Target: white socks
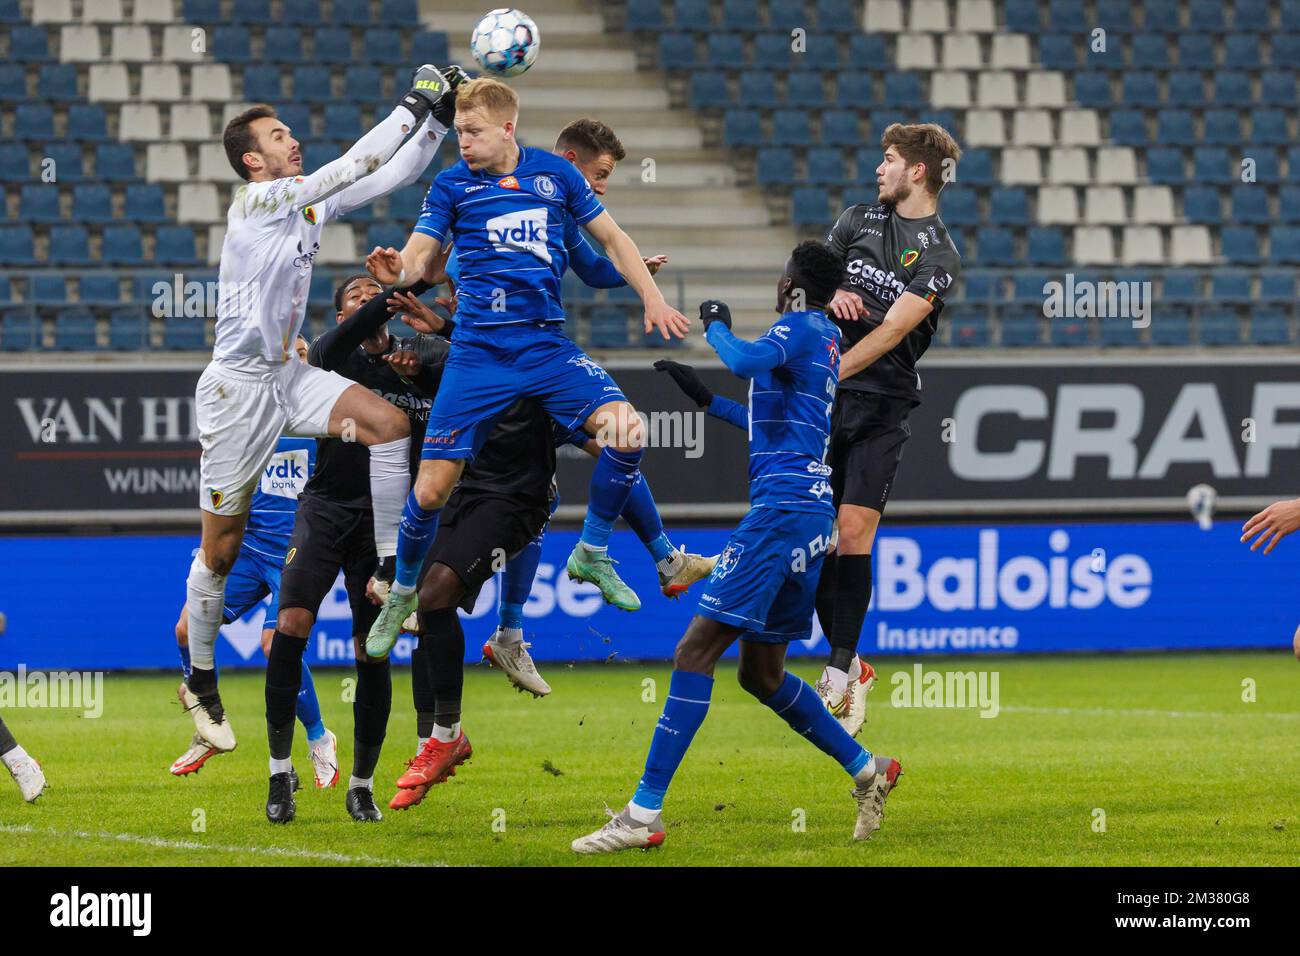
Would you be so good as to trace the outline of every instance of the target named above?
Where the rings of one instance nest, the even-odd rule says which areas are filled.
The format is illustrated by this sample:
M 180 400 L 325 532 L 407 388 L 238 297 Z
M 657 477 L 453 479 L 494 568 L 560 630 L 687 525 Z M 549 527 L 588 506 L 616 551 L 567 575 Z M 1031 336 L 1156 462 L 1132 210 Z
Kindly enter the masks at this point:
M 186 598 L 190 655 L 192 667 L 207 670 L 214 670 L 214 648 L 223 617 L 226 576 L 216 574 L 207 567 L 200 556 L 195 554 L 187 579 Z
M 419 737 L 418 740 L 417 752 L 416 750 L 417 755 L 423 750 L 430 738 L 428 737 Z
M 640 824 L 647 825 L 651 823 L 660 815 L 661 811 L 642 807 L 635 803 L 630 801 L 627 807 L 629 815 L 636 822 Z
M 828 665 L 824 670 L 824 678 L 828 681 L 835 692 L 842 695 L 847 691 L 849 676 L 846 672 Z
M 20 744 L 11 749 L 0 758 L 8 769 L 13 772 L 15 767 L 29 759 L 29 756 Z
M 433 730 L 433 736 L 439 743 L 450 743 L 456 740 L 460 736 L 461 730 L 461 723 L 458 721 L 449 728 L 444 727 L 435 723 Z
M 868 762 L 854 777 L 855 782 L 864 786 L 870 782 L 877 772 L 876 759 L 874 754 Z
M 364 779 L 354 776 L 350 776 L 348 788 L 350 790 L 360 787 L 369 791 L 373 791 L 373 777 Z
M 685 560 L 685 556 L 679 551 L 675 550 L 666 558 L 655 563 L 661 575 L 662 574 L 666 577 L 671 577 L 679 571 Z
M 513 628 L 499 627 L 495 636 L 498 644 L 509 646 L 515 645 L 522 642 L 523 638 L 523 632 L 521 628 Z
M 409 458 L 410 436 L 398 440 L 370 446 L 370 483 L 376 551 L 379 558 L 389 557 L 396 554 L 399 524 L 410 487 Z
M 270 758 L 269 763 L 269 767 L 271 775 L 282 773 L 288 773 L 293 770 L 292 759 L 282 759 Z

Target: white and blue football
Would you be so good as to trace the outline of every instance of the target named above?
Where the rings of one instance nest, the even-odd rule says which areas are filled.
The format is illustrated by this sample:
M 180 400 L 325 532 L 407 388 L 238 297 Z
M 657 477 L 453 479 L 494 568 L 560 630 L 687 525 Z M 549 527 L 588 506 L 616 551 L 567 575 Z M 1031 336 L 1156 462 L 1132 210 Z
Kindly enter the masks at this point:
M 528 70 L 535 61 L 540 50 L 540 34 L 536 23 L 526 14 L 516 8 L 498 8 L 484 15 L 474 29 L 471 38 L 471 49 L 474 57 L 483 70 L 497 76 L 516 76 Z

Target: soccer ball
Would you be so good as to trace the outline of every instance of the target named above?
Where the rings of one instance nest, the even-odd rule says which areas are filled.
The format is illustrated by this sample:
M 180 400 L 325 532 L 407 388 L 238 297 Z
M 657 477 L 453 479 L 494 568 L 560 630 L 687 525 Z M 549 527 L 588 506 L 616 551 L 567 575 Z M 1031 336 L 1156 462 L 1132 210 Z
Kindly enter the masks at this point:
M 498 8 L 484 15 L 474 29 L 471 39 L 471 50 L 479 65 L 487 72 L 499 76 L 515 76 L 528 70 L 537 58 L 540 48 L 540 35 L 536 23 L 527 15 L 515 8 Z

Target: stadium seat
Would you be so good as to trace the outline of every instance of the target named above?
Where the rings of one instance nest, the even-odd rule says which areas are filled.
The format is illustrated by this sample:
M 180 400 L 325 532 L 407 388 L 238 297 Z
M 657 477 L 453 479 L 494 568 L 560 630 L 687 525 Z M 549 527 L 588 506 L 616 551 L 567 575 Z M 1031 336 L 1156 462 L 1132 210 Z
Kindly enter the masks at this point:
M 1085 318 L 1055 318 L 1048 322 L 1049 338 L 1049 344 L 1055 347 L 1089 347 L 1094 345 L 1094 324 L 1092 320 Z
M 1127 106 L 1137 109 L 1149 108 L 1160 102 L 1159 88 L 1156 75 L 1148 72 L 1129 72 L 1124 75 L 1121 84 L 1121 101 Z
M 1169 44 L 1167 38 L 1159 33 L 1138 33 L 1131 38 L 1132 63 L 1136 66 L 1140 65 L 1143 70 L 1164 71 L 1170 69 L 1172 65 L 1169 54 Z
M 68 299 L 66 279 L 61 275 L 53 274 L 36 274 L 29 281 L 29 300 L 38 305 L 63 305 Z
M 367 25 L 370 21 L 369 0 L 335 0 L 332 9 L 333 21 L 338 24 L 352 26 Z
M 1201 316 L 1199 324 L 1199 336 L 1200 344 L 1215 347 L 1231 347 L 1240 346 L 1242 339 L 1240 322 L 1237 316 L 1231 313 L 1212 312 Z
M 295 97 L 304 103 L 328 103 L 334 99 L 331 86 L 331 71 L 326 66 L 298 66 L 293 71 L 293 88 Z
M 93 260 L 90 253 L 89 234 L 85 227 L 79 224 L 54 226 L 51 230 L 49 240 L 48 257 L 51 264 L 62 267 L 83 266 L 92 264 Z
M 815 10 L 816 25 L 819 31 L 837 33 L 850 33 L 858 30 L 858 16 L 853 4 L 846 0 L 817 0 Z
M 1007 0 L 1004 7 L 1005 28 L 1009 31 L 1019 33 L 1037 34 L 1041 28 L 1040 8 L 1037 0 Z
M 155 183 L 129 185 L 126 190 L 124 211 L 126 218 L 141 222 L 161 222 L 167 220 L 162 187 Z
M 248 29 L 242 26 L 223 25 L 215 27 L 211 48 L 212 56 L 221 62 L 242 64 L 251 62 L 252 58 L 250 37 Z
M 41 321 L 34 311 L 23 311 L 0 314 L 0 351 L 23 351 L 41 347 Z
M 86 179 L 83 167 L 83 151 L 81 145 L 75 142 L 60 141 L 48 143 L 43 150 L 42 163 L 43 169 L 47 161 L 52 161 L 53 165 L 51 169 L 58 183 L 77 183 Z M 23 165 L 26 161 L 24 156 Z
M 1034 316 L 1017 315 L 1003 317 L 1000 323 L 1001 339 L 1001 344 L 1006 347 L 1016 348 L 1037 347 L 1042 344 L 1042 322 Z
M 1072 71 L 1076 68 L 1078 60 L 1074 38 L 1068 35 L 1044 34 L 1039 37 L 1038 44 L 1038 58 L 1041 65 L 1050 70 L 1061 70 Z
M 1198 141 L 1191 112 L 1187 110 L 1160 110 L 1157 115 L 1157 125 L 1156 142 L 1161 145 L 1176 146 L 1189 146 Z
M 125 351 L 140 351 L 148 348 L 147 324 L 147 313 L 137 308 L 116 310 L 110 314 L 107 347 L 114 350 Z
M 382 77 L 378 68 L 363 66 L 354 66 L 345 71 L 344 88 L 344 97 L 356 102 L 365 103 L 372 103 L 382 98 Z
M 1289 271 L 1264 270 L 1260 275 L 1259 293 L 1258 298 L 1261 303 L 1284 303 L 1289 306 L 1295 301 L 1296 291 L 1295 274 Z
M 35 240 L 32 234 L 32 226 L 16 225 L 18 226 L 0 226 L 0 261 L 7 266 L 28 266 L 36 264 Z
M 659 0 L 628 0 L 626 10 L 625 29 L 632 32 L 650 32 L 659 33 L 667 28 L 667 21 L 664 15 L 664 4 Z
M 1029 225 L 1031 221 L 1028 204 L 1028 198 L 1025 190 L 1012 187 L 1004 187 L 992 191 L 990 195 L 990 207 L 989 222 L 1010 225 Z
M 1209 186 L 1192 186 L 1184 191 L 1184 216 L 1189 222 L 1217 224 L 1222 222 L 1221 200 L 1217 189 Z
M 770 109 L 778 100 L 774 73 L 768 69 L 760 71 L 747 71 L 741 74 L 739 81 L 738 105 L 745 108 Z
M 1271 70 L 1263 73 L 1261 79 L 1261 101 L 1272 107 L 1294 106 L 1297 102 L 1297 73 L 1293 70 Z
M 1300 186 L 1294 185 L 1285 185 L 1280 189 L 1279 210 L 1279 220 L 1283 222 L 1300 222 Z
M 1218 270 L 1211 275 L 1210 302 L 1231 305 L 1248 303 L 1252 300 L 1250 274 L 1239 270 Z
M 1275 226 L 1271 229 L 1269 261 L 1277 263 L 1300 264 L 1300 227 L 1290 226 Z
M 268 29 L 264 36 L 263 62 L 273 63 L 303 61 L 302 32 L 299 28 L 275 26 Z
M 71 218 L 80 223 L 109 223 L 115 220 L 112 208 L 112 200 L 109 188 L 101 183 L 87 183 L 74 186 Z
M 862 142 L 862 135 L 859 128 L 858 114 L 852 110 L 827 110 L 822 114 L 821 131 L 818 142 L 830 146 L 856 146 Z
M 162 139 L 161 117 L 157 104 L 129 103 L 122 106 L 119 112 L 119 127 L 118 138 L 123 141 L 145 141 L 154 142 Z
M 847 71 L 836 76 L 836 104 L 842 108 L 859 109 L 876 105 L 875 81 L 872 74 L 862 71 Z M 804 77 L 813 78 L 815 74 L 805 74 Z
M 140 266 L 148 263 L 143 254 L 141 237 L 139 229 L 133 225 L 109 225 L 104 229 L 102 242 L 101 259 L 107 264 L 130 266 Z
M 819 108 L 828 103 L 824 89 L 821 75 L 816 72 L 791 73 L 787 78 L 785 104 L 792 107 Z M 865 89 L 860 86 L 859 91 L 868 94 L 864 97 L 859 97 L 848 103 L 840 103 L 854 108 L 871 105 L 872 100 L 868 74 L 856 74 L 857 77 L 865 77 L 868 82 Z M 841 89 L 843 78 L 841 75 Z
M 795 182 L 794 155 L 791 150 L 784 148 L 769 148 L 760 149 L 757 154 L 757 181 L 760 186 L 793 186 Z
M 9 56 L 16 62 L 28 62 L 41 63 L 51 60 L 48 42 L 48 32 L 43 26 L 14 26 L 9 32 Z
M 733 33 L 715 33 L 709 35 L 706 44 L 706 58 L 704 62 L 711 67 L 733 69 L 748 62 L 741 36 Z M 663 62 L 664 68 L 673 68 L 675 64 Z M 787 43 L 785 50 L 788 57 L 789 51 Z M 691 47 L 694 48 L 694 42 L 691 38 Z M 663 50 L 661 37 L 661 54 Z
M 53 110 L 49 105 L 41 103 L 21 103 L 16 108 L 14 114 L 14 134 L 17 138 L 31 140 L 45 140 L 54 138 L 54 123 Z
M 850 38 L 847 61 L 844 65 L 850 69 L 879 72 L 889 72 L 892 68 L 884 36 L 861 33 L 854 33 Z
M 1037 303 L 1041 305 L 1043 298 L 1043 287 L 1049 280 L 1049 276 L 1045 273 L 1018 272 L 1014 275 L 1012 283 L 1012 294 L 1009 302 L 1016 304 L 1030 304 Z
M 243 100 L 253 102 L 277 102 L 283 98 L 282 70 L 277 66 L 258 65 L 245 67 L 243 78 Z
M 1193 176 L 1196 181 L 1208 183 L 1231 183 L 1235 178 L 1236 164 L 1230 161 L 1225 149 L 1218 147 L 1197 147 L 1193 153 Z
M 723 127 L 723 140 L 726 145 L 732 147 L 755 146 L 763 144 L 763 133 L 758 111 L 750 110 L 727 110 L 724 116 Z
M 411 43 L 411 62 L 418 63 L 430 62 L 435 63 L 447 63 L 451 56 L 446 33 L 423 31 L 413 35 Z M 368 50 L 372 55 L 380 57 L 385 56 L 387 51 L 382 49 L 372 51 Z M 407 76 L 404 72 L 403 79 Z
M 1291 319 L 1283 309 L 1252 310 L 1248 328 L 1248 344 L 1256 346 L 1288 346 L 1294 344 L 1295 338 Z
M 419 9 L 418 0 L 381 0 L 380 9 L 380 18 L 382 22 L 398 24 L 407 23 L 413 24 L 419 22 Z
M 70 310 L 58 313 L 55 318 L 54 333 L 54 347 L 59 350 L 92 350 L 98 348 L 95 317 L 89 312 L 84 310 Z
M 1107 348 L 1141 347 L 1144 343 L 1142 329 L 1135 327 L 1132 319 L 1120 317 L 1104 318 L 1099 320 L 1099 337 L 1101 348 Z
M 796 187 L 793 192 L 793 213 L 792 220 L 796 226 L 810 226 L 822 228 L 831 217 L 829 195 L 826 189 L 812 186 Z
M 174 350 L 205 350 L 207 346 L 205 341 L 204 320 L 199 318 L 174 317 L 169 319 L 164 323 L 162 348 Z
M 1234 187 L 1231 194 L 1232 221 L 1242 224 L 1265 224 L 1271 221 L 1267 192 L 1257 184 L 1242 184 Z
M 363 134 L 361 112 L 355 104 L 330 103 L 324 108 L 324 138 L 353 142 Z
M 1187 178 L 1184 166 L 1182 150 L 1173 148 L 1152 148 L 1147 153 L 1147 176 L 1150 182 L 1163 185 L 1180 185 L 1186 182 Z
M 1283 111 L 1274 109 L 1261 109 L 1251 112 L 1252 131 L 1248 141 L 1253 145 L 1281 146 L 1289 143 L 1293 140 L 1288 131 L 1286 117 Z
M 983 221 L 979 211 L 975 192 L 961 188 L 945 188 L 942 195 L 942 218 L 945 223 L 958 226 L 977 225 Z
M 977 232 L 977 253 L 973 258 L 983 266 L 1003 266 L 1016 260 L 1015 241 L 1009 230 L 993 227 L 986 227 Z
M 20 216 L 23 221 L 45 224 L 59 222 L 62 218 L 60 207 L 58 188 L 56 184 L 43 182 L 25 185 L 20 190 Z
M 1028 232 L 1026 242 L 1026 253 L 1022 260 L 1027 264 L 1033 266 L 1062 266 L 1066 264 L 1066 251 L 1064 233 L 1060 229 L 1049 226 L 1032 227 Z
M 1244 72 L 1222 72 L 1216 74 L 1213 92 L 1214 102 L 1223 108 L 1239 110 L 1249 108 L 1252 102 L 1250 77 Z
M 675 29 L 681 31 L 706 32 L 712 29 L 712 18 L 707 0 L 675 0 L 674 4 L 673 21 Z M 663 29 L 660 27 L 641 28 L 643 29 Z M 631 18 L 631 11 L 629 6 L 629 21 Z
M 1209 230 L 1203 225 L 1179 225 L 1172 228 L 1170 235 L 1170 244 L 1169 261 L 1175 265 L 1185 265 L 1202 264 L 1212 262 L 1214 258 Z
M 1080 73 L 1075 75 L 1074 98 L 1081 106 L 1101 108 L 1105 108 L 1111 106 L 1111 80 L 1103 74 L 1093 73 Z
M 1158 303 L 1152 311 L 1149 333 L 1151 344 L 1162 347 L 1189 347 L 1192 342 L 1192 325 L 1190 315 L 1185 308 L 1166 306 Z
M 196 252 L 195 232 L 188 226 L 162 226 L 156 231 L 154 260 L 159 264 L 186 265 L 194 265 L 200 262 Z
M 315 30 L 313 60 L 322 63 L 350 64 L 353 62 L 352 41 L 351 34 L 346 29 L 326 27 Z
M 92 273 L 81 277 L 79 281 L 78 300 L 83 304 L 102 306 L 117 305 L 120 301 L 120 284 L 117 276 L 112 274 Z
M 849 182 L 841 149 L 830 147 L 819 147 L 808 152 L 806 181 L 811 185 L 839 185 Z

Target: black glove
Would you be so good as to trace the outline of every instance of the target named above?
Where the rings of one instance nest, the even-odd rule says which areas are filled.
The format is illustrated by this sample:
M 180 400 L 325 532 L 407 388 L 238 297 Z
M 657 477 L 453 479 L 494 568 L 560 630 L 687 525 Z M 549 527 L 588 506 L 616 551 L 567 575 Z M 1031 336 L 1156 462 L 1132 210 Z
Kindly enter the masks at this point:
M 701 408 L 707 407 L 711 404 L 714 394 L 702 380 L 692 366 L 670 360 L 662 359 L 654 362 L 654 367 L 657 371 L 668 372 L 680 389 Z
M 450 130 L 454 120 L 456 95 L 457 88 L 464 83 L 469 81 L 470 77 L 460 66 L 454 64 L 440 70 L 448 85 L 448 89 L 439 99 L 432 109 L 433 118 Z
M 732 329 L 732 321 L 729 307 L 723 302 L 719 300 L 705 300 L 700 307 L 700 317 L 706 333 L 711 322 L 722 322 L 728 329 Z
M 413 114 L 417 126 L 421 124 L 429 113 L 450 89 L 448 80 L 438 68 L 432 64 L 425 64 L 413 70 L 410 90 L 402 97 L 400 104 L 404 106 Z

